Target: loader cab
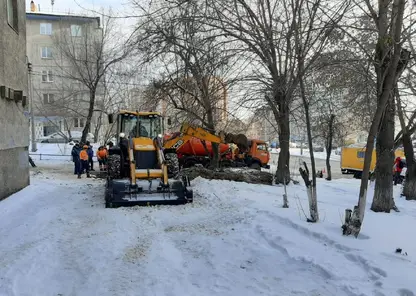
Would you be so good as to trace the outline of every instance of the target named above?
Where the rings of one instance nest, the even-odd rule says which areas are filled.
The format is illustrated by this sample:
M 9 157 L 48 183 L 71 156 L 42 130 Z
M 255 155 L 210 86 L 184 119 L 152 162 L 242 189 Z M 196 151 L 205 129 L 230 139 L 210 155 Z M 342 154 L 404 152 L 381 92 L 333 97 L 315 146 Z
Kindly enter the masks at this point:
M 144 137 L 153 139 L 163 134 L 163 130 L 164 128 L 163 123 L 162 116 L 156 113 L 150 112 L 120 112 L 117 116 L 117 130 L 118 134 L 124 133 L 123 134 L 130 139 L 135 138 Z M 111 124 L 114 120 L 112 113 L 109 117 L 109 121 Z
M 144 137 L 154 139 L 162 136 L 163 132 L 163 123 L 162 116 L 155 114 L 141 114 L 140 112 L 136 119 L 135 125 L 131 127 L 130 134 L 135 138 Z
M 130 156 L 129 151 L 129 146 L 134 148 L 134 158 L 138 169 L 152 168 L 150 169 L 159 168 L 159 164 L 156 151 L 157 150 L 154 146 L 153 140 L 158 137 L 161 137 L 163 130 L 162 116 L 155 112 L 143 112 L 121 111 L 116 116 L 116 122 L 112 114 L 108 116 L 109 123 L 116 123 L 118 138 L 116 146 L 113 149 L 109 150 L 109 155 L 114 154 L 120 155 L 121 159 L 121 176 L 127 176 L 130 174 L 129 163 Z

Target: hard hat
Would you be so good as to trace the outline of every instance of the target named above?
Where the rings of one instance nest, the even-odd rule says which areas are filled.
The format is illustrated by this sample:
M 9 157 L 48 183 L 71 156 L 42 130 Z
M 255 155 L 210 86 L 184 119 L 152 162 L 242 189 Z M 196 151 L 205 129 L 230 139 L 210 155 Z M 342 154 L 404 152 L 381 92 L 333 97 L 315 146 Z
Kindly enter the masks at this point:
M 83 149 L 88 149 L 88 147 L 89 146 L 85 145 L 84 144 Z

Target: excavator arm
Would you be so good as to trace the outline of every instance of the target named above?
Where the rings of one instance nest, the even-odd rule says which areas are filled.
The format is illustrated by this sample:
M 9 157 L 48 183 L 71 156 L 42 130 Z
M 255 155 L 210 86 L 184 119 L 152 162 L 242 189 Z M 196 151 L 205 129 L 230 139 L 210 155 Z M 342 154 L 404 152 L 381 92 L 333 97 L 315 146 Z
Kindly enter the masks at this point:
M 176 150 L 183 146 L 186 143 L 193 137 L 197 138 L 204 141 L 208 141 L 214 143 L 225 143 L 225 134 L 221 132 L 220 135 L 216 135 L 209 132 L 201 127 L 191 125 L 188 123 L 183 123 L 180 130 L 180 134 L 169 139 L 165 141 L 163 146 L 165 150 L 171 149 Z
M 201 127 L 192 125 L 188 123 L 183 123 L 181 127 L 180 132 L 175 136 L 165 141 L 163 146 L 165 150 L 175 150 L 175 151 L 181 147 L 186 143 L 193 137 L 197 138 L 201 140 L 219 144 L 222 143 L 231 143 L 236 144 L 241 152 L 247 150 L 249 146 L 247 136 L 240 134 L 237 135 L 229 133 L 221 132 L 217 135 L 214 134 Z

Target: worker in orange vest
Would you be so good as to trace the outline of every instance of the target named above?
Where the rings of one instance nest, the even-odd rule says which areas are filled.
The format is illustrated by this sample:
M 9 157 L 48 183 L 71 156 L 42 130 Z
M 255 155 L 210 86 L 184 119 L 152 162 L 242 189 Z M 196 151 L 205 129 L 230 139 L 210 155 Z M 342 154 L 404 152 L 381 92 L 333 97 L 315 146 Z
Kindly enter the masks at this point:
M 79 157 L 80 161 L 80 168 L 78 176 L 79 180 L 81 177 L 82 172 L 83 174 L 84 169 L 86 170 L 87 178 L 90 178 L 89 165 L 89 159 L 88 150 L 89 146 L 85 145 L 84 144 L 82 151 L 81 149 Z
M 101 146 L 100 146 L 96 154 L 99 163 L 100 169 L 100 171 L 102 171 L 106 170 L 107 160 L 107 149 L 105 147 Z

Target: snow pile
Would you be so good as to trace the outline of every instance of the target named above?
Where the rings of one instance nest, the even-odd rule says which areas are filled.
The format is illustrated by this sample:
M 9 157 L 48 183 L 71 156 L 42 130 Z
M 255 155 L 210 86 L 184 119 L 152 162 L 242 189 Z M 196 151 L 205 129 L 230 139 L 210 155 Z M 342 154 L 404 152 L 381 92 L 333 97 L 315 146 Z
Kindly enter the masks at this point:
M 342 215 L 345 208 L 353 206 L 357 201 L 359 180 L 318 181 L 318 194 L 321 223 L 307 224 L 301 210 L 307 208 L 307 200 L 304 186 L 288 185 L 289 209 L 281 208 L 283 187 L 241 183 L 197 178 L 192 182 L 195 202 L 190 205 L 104 209 L 104 184 L 101 180 L 85 179 L 78 180 L 71 173 L 62 169 L 56 171 L 42 171 L 32 176 L 32 185 L 0 203 L 0 248 L 2 252 L 0 259 L 0 295 L 219 295 L 223 296 L 240 295 L 325 295 L 415 295 L 416 285 L 412 277 L 416 263 L 416 245 L 412 225 L 416 224 L 416 204 L 397 197 L 396 203 L 402 212 L 387 214 L 367 212 L 361 235 L 357 238 L 341 236 Z M 396 248 L 403 248 L 403 254 L 395 253 Z M 396 197 L 401 188 L 395 187 Z

